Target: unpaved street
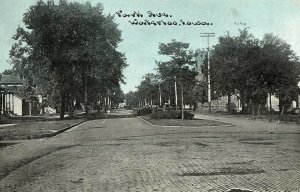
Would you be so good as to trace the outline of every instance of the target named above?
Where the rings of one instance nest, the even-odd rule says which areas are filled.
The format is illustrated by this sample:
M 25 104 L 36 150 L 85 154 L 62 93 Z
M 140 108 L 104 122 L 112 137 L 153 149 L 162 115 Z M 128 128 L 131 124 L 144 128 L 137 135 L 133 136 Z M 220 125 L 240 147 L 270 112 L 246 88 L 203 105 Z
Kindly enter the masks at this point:
M 174 192 L 191 191 L 229 191 L 233 189 L 247 189 L 251 191 L 300 191 L 300 129 L 299 125 L 229 118 L 217 117 L 219 121 L 231 122 L 237 126 L 229 127 L 201 127 L 197 128 L 181 127 L 153 127 L 137 118 L 126 118 L 95 120 L 86 122 L 55 137 L 46 139 L 32 140 L 0 149 L 0 170 L 2 174 L 0 185 L 0 191 L 40 192 L 45 191 L 166 191 Z M 217 119 L 214 117 L 200 116 L 204 118 Z M 4 173 L 8 168 L 13 171 L 9 173 Z

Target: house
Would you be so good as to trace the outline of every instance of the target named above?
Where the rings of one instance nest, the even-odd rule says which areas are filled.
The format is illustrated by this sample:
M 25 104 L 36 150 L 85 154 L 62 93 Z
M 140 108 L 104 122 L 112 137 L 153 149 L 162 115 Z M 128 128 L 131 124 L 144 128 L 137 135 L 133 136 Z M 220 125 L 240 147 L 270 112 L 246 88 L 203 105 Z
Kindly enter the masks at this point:
M 13 73 L 9 75 L 2 74 L 2 75 L 0 83 L 1 86 L 6 88 L 7 90 L 7 91 L 16 93 L 20 92 L 23 87 L 24 86 L 26 82 L 25 79 L 21 79 L 17 74 Z
M 5 114 L 24 115 L 31 115 L 31 104 L 29 98 L 27 98 L 21 94 L 21 93 L 26 81 L 25 80 L 20 78 L 17 74 L 11 73 L 13 74 L 8 75 L 2 74 L 2 76 L 0 82 L 1 91 L 0 94 L 1 114 Z

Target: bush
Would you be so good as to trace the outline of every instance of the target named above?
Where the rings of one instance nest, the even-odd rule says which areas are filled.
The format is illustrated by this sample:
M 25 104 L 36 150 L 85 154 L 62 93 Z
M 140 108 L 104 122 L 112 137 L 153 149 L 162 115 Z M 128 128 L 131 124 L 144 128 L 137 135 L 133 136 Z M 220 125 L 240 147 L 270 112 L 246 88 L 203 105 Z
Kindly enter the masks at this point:
M 299 115 L 300 113 L 300 108 L 294 108 L 289 110 L 285 113 L 287 114 L 292 115 Z
M 150 115 L 150 118 L 155 119 L 179 119 L 183 118 L 181 116 L 181 111 L 159 111 L 155 112 L 156 113 Z M 186 111 L 184 111 L 184 119 L 193 119 L 194 115 L 195 114 L 192 114 Z
M 236 111 L 237 107 L 236 104 L 234 102 L 230 102 L 230 111 L 228 111 L 228 103 L 227 103 L 226 109 L 227 107 L 227 111 L 229 112 L 229 114 L 233 115 L 237 115 L 237 109 Z
M 149 108 L 143 108 L 138 110 L 137 113 L 138 116 L 142 116 L 145 115 L 153 113 L 152 112 L 152 108 L 148 107 Z

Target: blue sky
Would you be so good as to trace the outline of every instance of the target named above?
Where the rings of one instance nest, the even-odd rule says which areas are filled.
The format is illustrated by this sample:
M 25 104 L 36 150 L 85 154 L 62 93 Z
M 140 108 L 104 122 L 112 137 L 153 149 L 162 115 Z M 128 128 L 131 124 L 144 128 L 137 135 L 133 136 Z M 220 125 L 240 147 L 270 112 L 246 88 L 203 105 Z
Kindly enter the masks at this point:
M 143 75 L 150 72 L 155 72 L 155 60 L 163 59 L 158 54 L 158 44 L 170 42 L 173 39 L 185 42 L 190 43 L 191 49 L 204 48 L 207 46 L 206 38 L 200 38 L 200 33 L 209 32 L 214 32 L 217 36 L 211 39 L 212 45 L 217 43 L 217 37 L 224 35 L 228 32 L 233 35 L 237 34 L 238 30 L 248 26 L 252 34 L 258 38 L 262 38 L 265 33 L 273 33 L 289 43 L 298 56 L 300 56 L 300 0 L 100 0 L 89 0 L 93 4 L 102 3 L 104 7 L 104 12 L 113 14 L 121 10 L 125 13 L 131 14 L 135 11 L 145 15 L 136 19 L 143 21 L 146 19 L 156 21 L 160 20 L 169 21 L 176 21 L 180 24 L 180 20 L 194 22 L 198 21 L 212 23 L 212 25 L 204 26 L 152 26 L 133 26 L 128 21 L 136 18 L 115 17 L 115 22 L 119 24 L 119 28 L 122 32 L 122 36 L 123 40 L 120 44 L 118 50 L 125 53 L 129 65 L 124 71 L 126 84 L 121 86 L 124 92 L 135 89 L 141 80 Z M 12 37 L 18 25 L 22 24 L 22 15 L 25 13 L 29 6 L 35 4 L 36 0 L 0 0 L 0 73 L 4 70 L 13 67 L 8 63 L 9 55 L 9 50 L 13 43 Z M 162 18 L 152 18 L 148 17 L 148 11 L 155 13 L 164 13 L 172 15 L 172 17 Z M 84 0 L 75 0 L 78 2 L 87 2 Z M 237 23 L 246 23 L 246 26 Z

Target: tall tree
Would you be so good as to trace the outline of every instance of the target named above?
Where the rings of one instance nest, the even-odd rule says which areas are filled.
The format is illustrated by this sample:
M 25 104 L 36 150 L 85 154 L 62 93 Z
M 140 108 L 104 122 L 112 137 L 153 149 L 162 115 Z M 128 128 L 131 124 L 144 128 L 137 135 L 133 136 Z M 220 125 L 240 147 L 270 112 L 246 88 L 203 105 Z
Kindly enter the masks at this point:
M 158 76 L 152 73 L 148 73 L 143 76 L 143 79 L 138 87 L 137 86 L 138 91 L 139 92 L 137 92 L 140 98 L 145 104 L 145 105 L 149 105 L 153 106 L 154 104 L 158 104 L 159 96 L 159 85 Z
M 267 88 L 268 93 L 276 95 L 279 99 L 279 103 L 280 111 L 284 112 L 287 108 L 291 104 L 293 100 L 297 100 L 299 92 L 298 82 L 299 82 L 300 69 L 299 58 L 295 54 L 290 45 L 283 40 L 278 37 L 271 34 L 265 34 L 261 42 L 262 54 L 260 64 L 262 67 L 262 77 L 268 89 Z
M 231 112 L 230 105 L 231 101 L 230 99 L 233 94 L 236 94 L 237 89 L 239 91 L 243 110 L 246 110 L 245 102 L 249 103 L 249 97 L 245 97 L 251 89 L 247 86 L 250 79 L 252 79 L 250 74 L 252 63 L 256 62 L 255 58 L 254 51 L 250 51 L 258 47 L 258 40 L 253 37 L 246 29 L 239 31 L 239 36 L 231 36 L 228 34 L 222 37 L 219 37 L 219 42 L 214 48 L 212 52 L 211 62 L 211 66 L 212 82 L 214 91 L 228 97 L 228 111 Z
M 291 102 L 297 93 L 298 87 L 297 88 L 299 71 L 295 70 L 297 63 L 297 59 L 287 43 L 270 34 L 266 34 L 262 41 L 257 40 L 253 35 L 249 34 L 248 29 L 240 30 L 240 34 L 237 36 L 230 36 L 229 34 L 219 38 L 219 42 L 214 48 L 212 56 L 212 65 L 211 70 L 213 87 L 216 91 L 228 96 L 228 103 L 230 103 L 230 95 L 238 93 L 241 100 L 242 108 L 242 112 L 249 112 L 251 108 L 254 115 L 257 108 L 257 114 L 260 114 L 261 109 L 267 102 L 268 93 L 277 94 L 282 102 L 287 101 Z
M 134 92 L 130 91 L 129 92 L 125 94 L 126 108 L 130 109 L 139 107 L 139 97 L 137 93 L 138 92 Z
M 173 40 L 171 42 L 166 44 L 162 43 L 159 44 L 159 54 L 164 55 L 169 57 L 168 61 L 161 62 L 157 62 L 159 72 L 162 79 L 174 79 L 174 89 L 177 90 L 178 84 L 180 88 L 181 98 L 180 97 L 181 103 L 182 112 L 183 114 L 184 98 L 184 94 L 187 98 L 187 93 L 190 87 L 195 87 L 190 84 L 195 85 L 195 77 L 197 74 L 193 69 L 193 65 L 196 63 L 192 60 L 194 59 L 194 54 L 192 50 L 188 50 L 190 44 L 186 43 L 180 42 Z M 175 90 L 175 98 L 178 96 Z M 177 104 L 175 100 L 175 102 L 177 108 Z M 184 118 L 183 116 L 182 114 L 182 118 Z
M 92 78 L 96 78 L 102 83 L 109 82 L 115 86 L 119 85 L 119 81 L 123 81 L 122 70 L 126 65 L 124 55 L 116 51 L 117 44 L 121 41 L 121 32 L 117 29 L 117 25 L 113 21 L 113 16 L 103 16 L 103 8 L 101 4 L 93 6 L 88 2 L 84 4 L 76 3 L 69 3 L 64 0 L 60 0 L 57 5 L 51 0 L 44 2 L 40 0 L 37 4 L 30 7 L 28 11 L 24 14 L 23 20 L 26 28 L 19 28 L 14 38 L 19 41 L 12 48 L 11 55 L 12 61 L 16 68 L 23 70 L 24 74 L 30 71 L 40 79 L 41 75 L 36 75 L 42 71 L 54 78 L 57 90 L 58 89 L 61 102 L 61 117 L 63 119 L 66 105 L 67 98 L 73 98 L 78 97 L 79 89 L 83 89 L 84 95 L 83 99 L 86 105 L 88 100 L 88 85 Z

